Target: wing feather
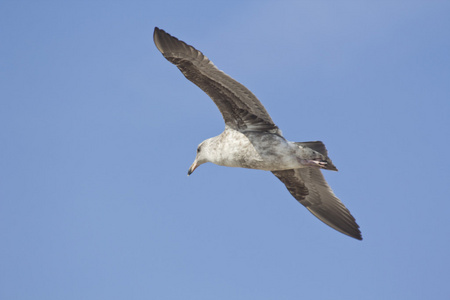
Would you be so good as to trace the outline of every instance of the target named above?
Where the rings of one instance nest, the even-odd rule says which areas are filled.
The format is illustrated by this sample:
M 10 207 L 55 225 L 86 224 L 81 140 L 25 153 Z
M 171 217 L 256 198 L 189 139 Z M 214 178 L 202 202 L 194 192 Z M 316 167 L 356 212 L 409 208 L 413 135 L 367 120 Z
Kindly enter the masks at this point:
M 219 109 L 224 119 L 226 125 L 234 129 L 242 131 L 266 131 L 281 134 L 264 107 L 258 99 L 244 86 L 220 70 L 200 51 L 156 27 L 154 33 L 154 41 L 156 46 L 166 59 L 177 66 L 187 79 L 194 83 L 210 96 Z
M 280 171 L 273 171 L 272 173 L 285 184 L 291 195 L 309 210 L 309 211 L 326 224 L 340 232 L 357 239 L 362 240 L 361 233 L 355 219 L 344 205 L 335 195 L 324 178 L 320 169 L 310 167 Z

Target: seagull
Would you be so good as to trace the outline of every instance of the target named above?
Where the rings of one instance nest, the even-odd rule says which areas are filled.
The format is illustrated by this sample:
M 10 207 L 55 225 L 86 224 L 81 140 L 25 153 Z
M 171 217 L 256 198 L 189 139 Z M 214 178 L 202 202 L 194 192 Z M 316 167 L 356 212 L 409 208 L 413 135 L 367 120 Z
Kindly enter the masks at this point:
M 335 195 L 324 178 L 321 169 L 337 171 L 328 155 L 326 147 L 321 141 L 301 142 L 292 142 L 285 139 L 281 131 L 275 124 L 264 107 L 254 94 L 244 86 L 217 68 L 203 53 L 159 28 L 155 27 L 153 38 L 157 48 L 167 60 L 178 67 L 185 77 L 205 92 L 215 103 L 223 117 L 225 124 L 225 129 L 220 135 L 207 139 L 198 145 L 195 159 L 188 171 L 189 175 L 202 164 L 209 162 L 222 166 L 237 167 L 270 171 L 284 184 L 292 196 L 320 220 L 334 229 L 355 239 L 362 240 L 362 236 L 355 219 L 344 205 Z

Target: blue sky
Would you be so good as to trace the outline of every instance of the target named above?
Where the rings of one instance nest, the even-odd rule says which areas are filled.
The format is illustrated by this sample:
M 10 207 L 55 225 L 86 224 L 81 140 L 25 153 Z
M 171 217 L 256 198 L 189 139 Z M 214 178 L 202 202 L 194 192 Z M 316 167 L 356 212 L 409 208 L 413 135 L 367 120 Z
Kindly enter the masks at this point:
M 0 6 L 0 272 L 0 299 L 447 299 L 450 295 L 450 217 L 450 164 L 446 156 L 450 145 L 450 3 L 445 1 L 388 1 L 380 2 L 342 1 L 234 1 L 221 2 L 199 1 L 1 1 Z M 185 176 L 200 142 L 222 132 L 224 123 L 212 101 L 160 55 L 152 41 L 153 27 L 157 26 L 204 52 L 222 70 L 248 87 L 262 102 L 289 141 L 323 140 L 339 172 L 325 172 L 329 184 L 357 219 L 365 239 L 361 242 L 347 237 L 321 223 L 291 197 L 283 185 L 270 172 L 203 165 L 189 177 Z

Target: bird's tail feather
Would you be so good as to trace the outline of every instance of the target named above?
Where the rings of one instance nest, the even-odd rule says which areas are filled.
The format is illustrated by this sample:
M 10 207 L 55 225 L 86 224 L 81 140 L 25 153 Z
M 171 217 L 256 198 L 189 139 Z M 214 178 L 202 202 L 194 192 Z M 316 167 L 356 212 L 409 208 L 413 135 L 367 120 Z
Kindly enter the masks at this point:
M 323 156 L 323 158 L 319 163 L 320 168 L 328 170 L 337 171 L 339 171 L 328 156 L 328 152 L 323 142 L 319 141 L 310 141 L 308 142 L 295 142 L 296 145 L 309 148 L 319 153 Z

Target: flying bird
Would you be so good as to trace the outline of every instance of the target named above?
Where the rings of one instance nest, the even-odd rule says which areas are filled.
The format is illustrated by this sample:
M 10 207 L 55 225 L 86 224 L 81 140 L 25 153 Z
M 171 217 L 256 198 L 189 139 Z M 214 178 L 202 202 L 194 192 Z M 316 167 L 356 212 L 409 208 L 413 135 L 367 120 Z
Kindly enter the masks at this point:
M 177 66 L 184 76 L 210 96 L 222 114 L 225 124 L 225 129 L 220 135 L 207 139 L 198 145 L 195 159 L 188 171 L 188 176 L 202 164 L 209 162 L 223 166 L 256 169 L 270 171 L 283 183 L 294 198 L 303 205 L 314 215 L 326 224 L 338 231 L 356 239 L 362 240 L 361 233 L 355 219 L 344 205 L 335 195 L 324 178 L 321 169 L 337 171 L 328 155 L 326 147 L 321 141 L 301 142 L 292 142 L 285 139 L 281 131 L 275 124 L 264 107 L 254 94 L 241 84 L 217 68 L 202 52 L 170 35 L 163 30 L 155 27 L 153 38 L 157 48 L 167 60 Z

